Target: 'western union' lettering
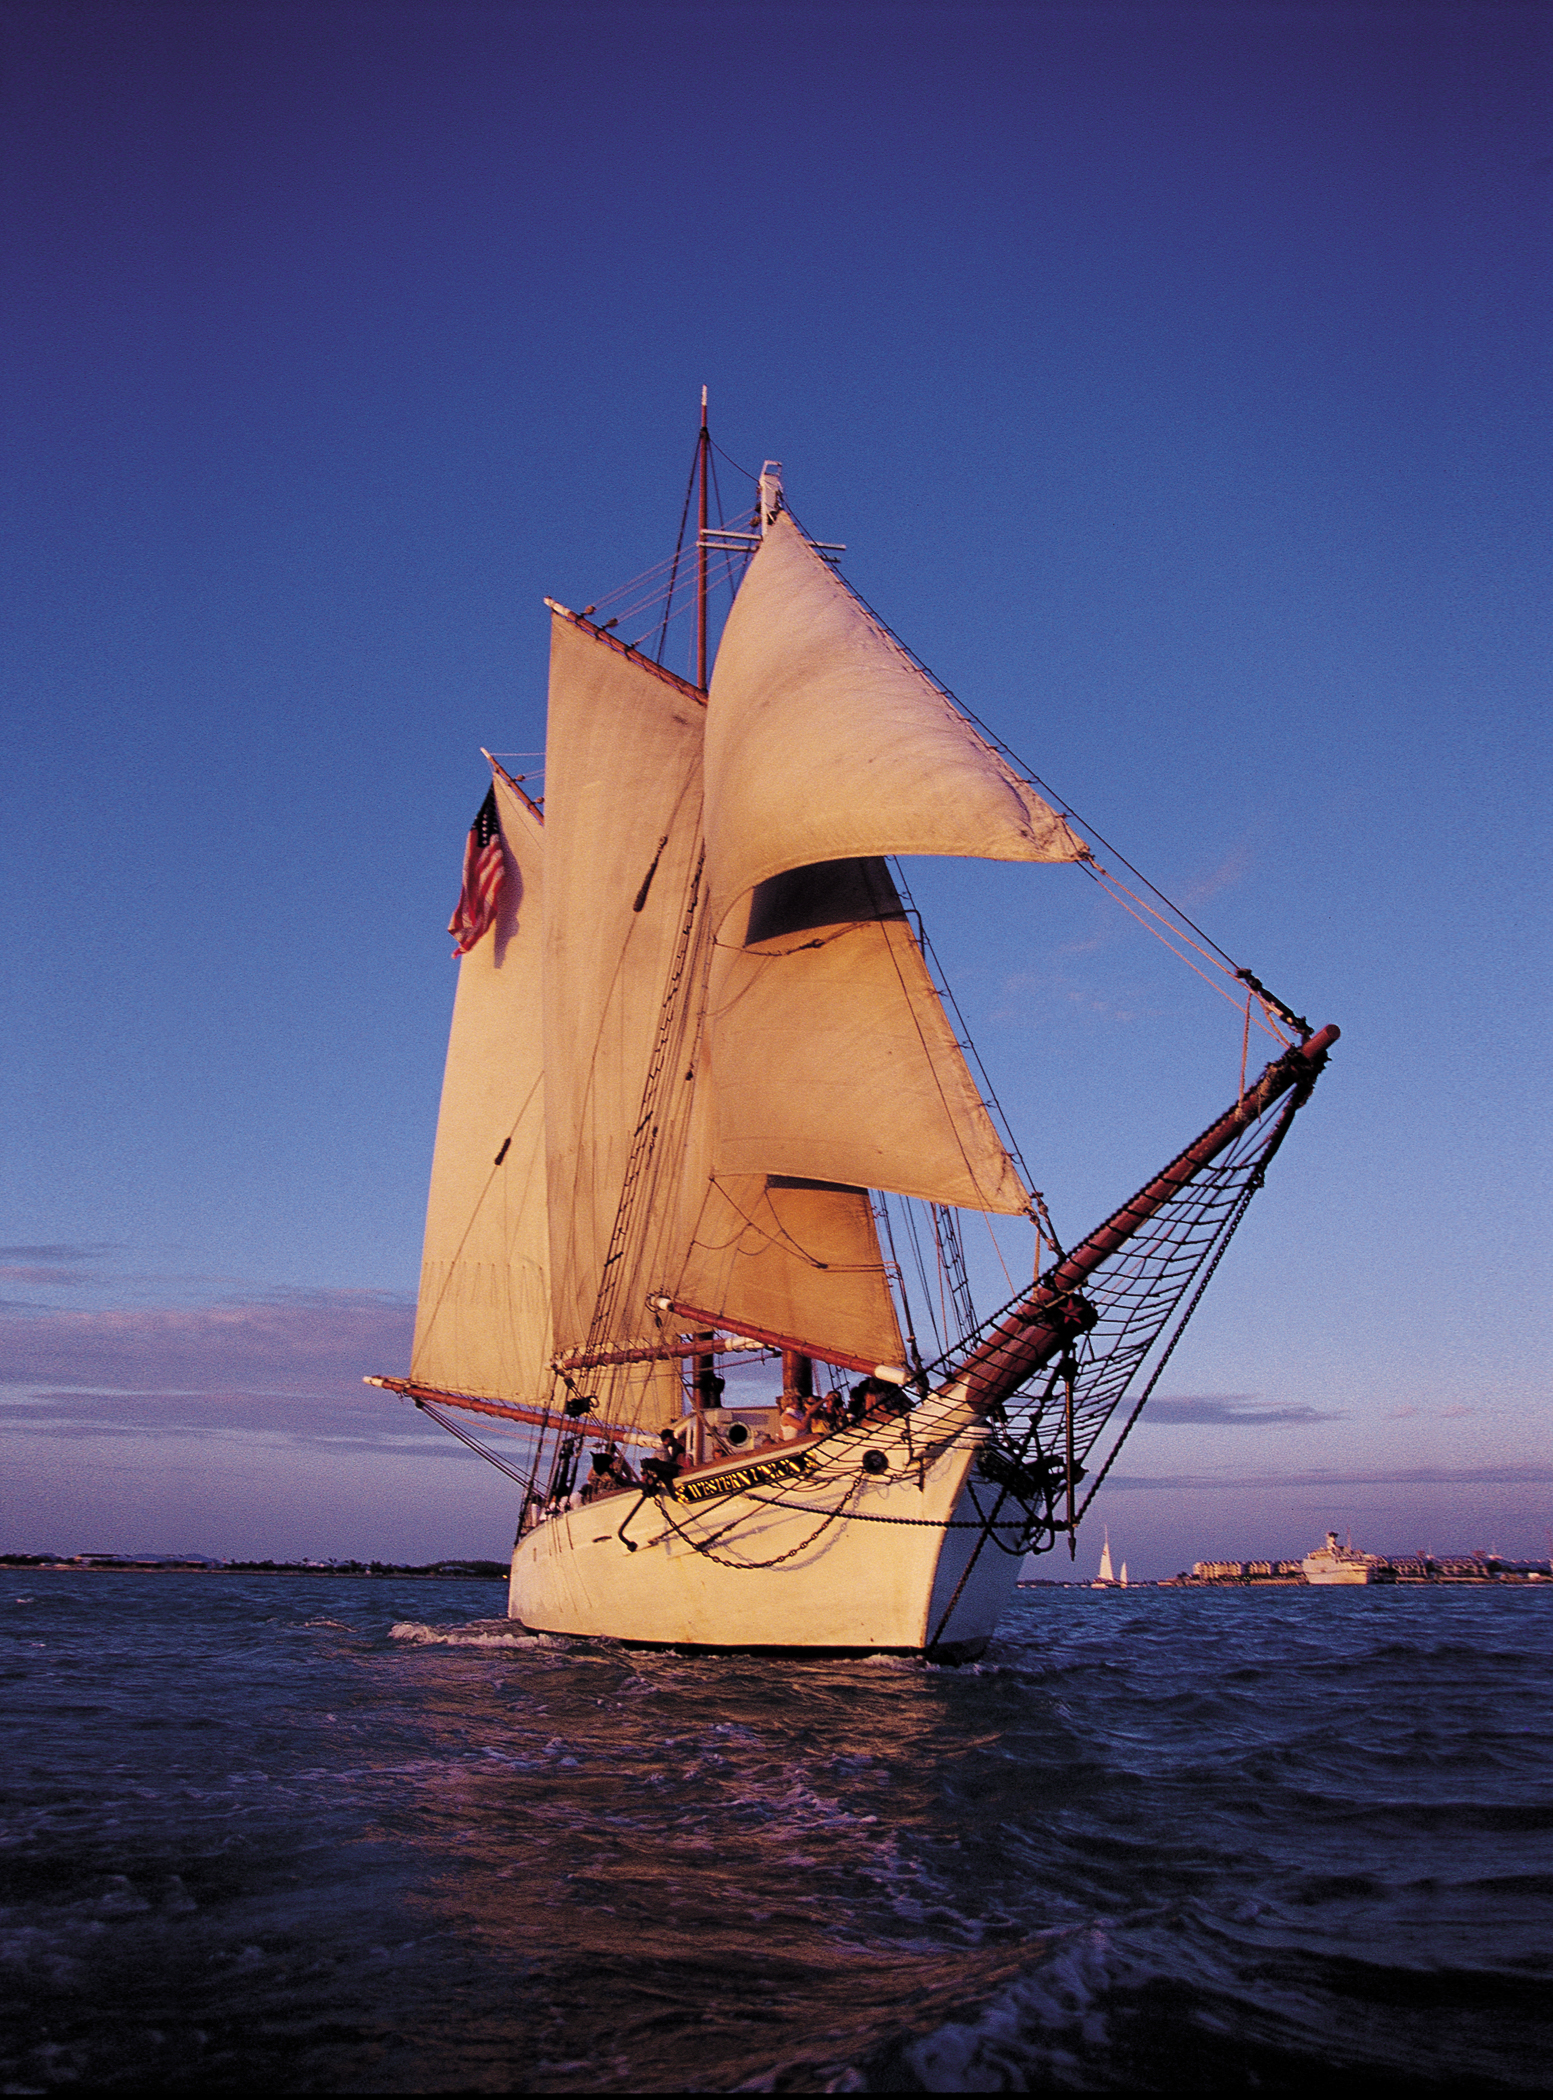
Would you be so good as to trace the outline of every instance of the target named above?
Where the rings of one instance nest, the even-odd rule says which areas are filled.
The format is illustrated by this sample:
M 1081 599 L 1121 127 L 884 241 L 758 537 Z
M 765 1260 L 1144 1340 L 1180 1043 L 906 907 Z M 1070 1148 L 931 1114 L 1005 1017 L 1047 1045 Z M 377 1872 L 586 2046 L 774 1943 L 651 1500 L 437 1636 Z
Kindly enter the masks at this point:
M 801 1453 L 735 1469 L 708 1477 L 680 1481 L 676 1485 L 678 1499 L 693 1503 L 803 1474 L 809 1469 L 810 1453 Z

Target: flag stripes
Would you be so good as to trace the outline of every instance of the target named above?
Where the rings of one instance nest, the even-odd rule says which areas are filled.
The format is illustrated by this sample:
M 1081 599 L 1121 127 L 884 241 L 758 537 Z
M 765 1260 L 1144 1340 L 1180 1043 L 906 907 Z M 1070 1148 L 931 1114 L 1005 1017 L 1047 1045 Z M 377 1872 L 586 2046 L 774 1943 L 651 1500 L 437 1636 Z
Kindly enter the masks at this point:
M 502 885 L 505 878 L 505 860 L 494 783 L 477 812 L 466 842 L 460 898 L 447 928 L 455 938 L 454 958 L 467 954 L 495 922 Z

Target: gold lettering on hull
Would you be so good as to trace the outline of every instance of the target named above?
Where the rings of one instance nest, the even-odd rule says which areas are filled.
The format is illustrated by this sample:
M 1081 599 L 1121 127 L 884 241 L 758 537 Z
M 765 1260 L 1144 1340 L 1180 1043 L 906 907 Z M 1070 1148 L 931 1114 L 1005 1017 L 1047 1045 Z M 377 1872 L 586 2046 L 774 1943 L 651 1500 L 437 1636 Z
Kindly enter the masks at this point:
M 678 1500 L 693 1503 L 708 1500 L 732 1492 L 743 1491 L 756 1486 L 801 1476 L 809 1469 L 811 1454 L 801 1453 L 746 1466 L 709 1477 L 678 1481 L 675 1489 Z

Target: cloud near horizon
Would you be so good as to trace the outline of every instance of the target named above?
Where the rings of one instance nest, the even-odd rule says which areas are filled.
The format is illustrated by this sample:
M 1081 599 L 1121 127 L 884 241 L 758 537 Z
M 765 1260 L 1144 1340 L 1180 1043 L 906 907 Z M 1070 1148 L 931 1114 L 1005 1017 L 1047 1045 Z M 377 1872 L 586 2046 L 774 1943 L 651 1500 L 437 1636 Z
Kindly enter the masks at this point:
M 238 1395 L 345 1397 L 369 1371 L 395 1371 L 408 1362 L 414 1306 L 399 1293 L 281 1288 L 202 1307 L 119 1308 L 87 1311 L 0 1306 L 0 1386 L 57 1394 L 159 1397 Z
M 1373 1469 L 1309 1469 L 1257 1475 L 1110 1475 L 1105 1483 L 1107 1491 L 1254 1491 L 1375 1486 L 1520 1486 L 1553 1483 L 1553 1465 L 1543 1460 L 1499 1465 L 1453 1467 L 1434 1465 Z
M 1147 1424 L 1235 1426 L 1252 1428 L 1329 1422 L 1349 1419 L 1343 1411 L 1322 1410 L 1303 1402 L 1291 1403 L 1260 1402 L 1249 1396 L 1236 1395 L 1159 1397 L 1149 1400 L 1143 1419 Z

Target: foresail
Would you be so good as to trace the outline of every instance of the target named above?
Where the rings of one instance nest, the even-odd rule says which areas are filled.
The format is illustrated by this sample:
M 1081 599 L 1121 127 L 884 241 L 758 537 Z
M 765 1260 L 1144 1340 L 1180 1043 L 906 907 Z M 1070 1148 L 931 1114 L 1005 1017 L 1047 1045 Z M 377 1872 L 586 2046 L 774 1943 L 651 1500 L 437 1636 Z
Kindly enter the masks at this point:
M 675 1291 L 678 1301 L 742 1332 L 801 1346 L 833 1362 L 853 1362 L 864 1367 L 903 1363 L 903 1345 L 866 1190 L 749 1172 L 715 1178 L 706 1190 L 692 1228 L 688 1255 Z
M 549 1393 L 551 1352 L 544 1141 L 544 1093 L 540 1011 L 544 834 L 541 818 L 520 792 L 498 773 L 496 799 L 507 866 L 495 925 L 461 961 L 436 1136 L 411 1367 L 414 1382 L 460 1392 L 529 1402 Z
M 884 861 L 852 859 L 796 869 L 760 884 L 742 928 L 737 915 L 726 923 L 713 957 L 707 1017 L 714 1114 L 712 1166 L 719 1177 L 771 1173 L 894 1191 L 941 1203 L 1014 1214 L 1027 1212 L 1030 1200 L 978 1093 Z
M 641 1337 L 647 1293 L 678 1260 L 672 1243 L 680 1220 L 679 1181 L 692 1088 L 685 1083 L 698 1006 L 688 991 L 694 974 L 701 858 L 703 700 L 693 689 L 559 612 L 553 620 L 546 790 L 546 882 L 544 960 L 547 1141 L 554 1333 L 559 1350 L 600 1347 Z M 629 1379 L 644 1418 L 669 1402 L 668 1374 L 636 1370 Z
M 839 859 L 895 854 L 1043 861 L 1078 861 L 1088 848 L 924 675 L 782 512 L 771 524 L 740 587 L 721 640 L 711 687 L 706 736 L 707 856 L 714 919 L 719 925 L 749 890 L 786 869 Z

